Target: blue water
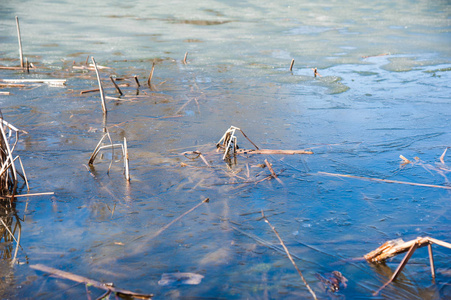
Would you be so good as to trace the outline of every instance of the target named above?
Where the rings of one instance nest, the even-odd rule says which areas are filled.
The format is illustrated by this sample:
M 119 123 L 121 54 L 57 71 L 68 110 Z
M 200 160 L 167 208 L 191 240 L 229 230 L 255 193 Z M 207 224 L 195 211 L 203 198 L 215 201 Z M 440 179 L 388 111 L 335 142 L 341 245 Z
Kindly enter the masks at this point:
M 448 1 L 342 2 L 197 1 L 193 3 L 171 1 L 162 3 L 107 1 L 94 1 L 89 5 L 68 1 L 34 1 L 0 3 L 0 66 L 18 66 L 17 40 L 14 16 L 19 16 L 25 57 L 37 67 L 29 73 L 0 69 L 0 78 L 67 78 L 66 86 L 29 85 L 24 88 L 0 88 L 12 95 L 0 95 L 0 106 L 4 119 L 23 131 L 15 153 L 22 158 L 32 193 L 54 191 L 54 195 L 17 198 L 13 208 L 0 215 L 13 230 L 16 224 L 21 224 L 20 250 L 13 262 L 16 245 L 5 232 L 1 237 L 0 297 L 7 299 L 78 299 L 86 297 L 86 286 L 32 269 L 32 265 L 41 264 L 141 293 L 153 293 L 156 299 L 218 298 L 231 299 L 299 299 L 312 297 L 281 248 L 274 232 L 261 218 L 262 209 L 283 240 L 318 298 L 365 299 L 445 299 L 450 296 L 450 249 L 433 245 L 437 278 L 432 282 L 427 249 L 418 249 L 399 278 L 376 296 L 371 295 L 391 277 L 403 255 L 379 266 L 358 259 L 388 240 L 401 238 L 407 241 L 423 235 L 450 242 L 450 149 L 441 164 L 440 157 L 450 144 L 450 7 Z M 228 166 L 214 145 L 231 125 L 241 128 L 261 149 L 312 149 L 313 155 L 239 155 L 236 162 Z M 108 116 L 104 123 L 98 92 L 80 95 L 80 91 L 98 88 L 95 72 L 72 68 L 84 65 L 88 56 L 94 56 L 98 64 L 111 68 L 99 70 L 108 96 L 119 97 L 108 76 L 120 77 L 125 101 L 107 100 Z M 91 153 L 103 135 L 105 123 L 114 143 L 128 139 L 131 182 L 125 181 L 121 152 L 104 150 L 91 169 L 87 164 Z M 164 273 L 191 272 L 205 277 L 197 284 L 158 285 Z M 339 271 L 349 280 L 336 294 L 326 290 L 316 276 Z M 331 176 L 321 172 L 428 185 L 432 187 Z M 182 155 L 183 151 L 201 151 L 211 168 L 199 158 L 192 160 Z M 262 180 L 271 173 L 261 166 L 267 158 L 280 180 Z M 171 222 L 208 197 L 209 201 L 165 228 Z M 237 133 L 239 148 L 253 148 L 241 133 Z M 146 83 L 153 61 L 155 68 L 151 91 Z M 92 299 L 104 292 L 89 286 Z M 138 90 L 132 76 L 137 75 L 142 85 Z M 413 162 L 403 166 L 400 154 Z M 20 186 L 19 193 L 27 194 L 26 186 Z M 293 70 L 289 71 L 291 59 L 295 59 Z M 314 67 L 321 76 L 313 77 Z M 181 62 L 187 51 L 187 64 Z

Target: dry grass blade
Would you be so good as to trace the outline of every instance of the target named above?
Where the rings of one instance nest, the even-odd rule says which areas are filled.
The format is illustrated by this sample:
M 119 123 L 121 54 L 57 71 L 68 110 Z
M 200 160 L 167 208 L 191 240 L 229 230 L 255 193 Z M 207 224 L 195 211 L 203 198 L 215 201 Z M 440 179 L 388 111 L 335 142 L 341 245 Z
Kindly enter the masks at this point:
M 137 293 L 130 291 L 114 287 L 113 285 L 104 283 L 71 273 L 60 270 L 53 268 L 40 264 L 30 265 L 30 268 L 55 275 L 59 277 L 74 281 L 80 283 L 87 284 L 97 288 L 110 291 L 114 293 L 119 296 L 125 296 L 140 299 L 150 299 L 154 296 L 151 294 L 145 294 Z
M 186 65 L 187 64 L 187 60 L 188 52 L 186 52 L 184 56 L 183 63 L 184 64 Z
M 261 149 L 238 149 L 236 153 L 239 154 L 256 154 L 277 155 L 286 155 L 305 154 L 313 154 L 313 152 L 309 150 L 281 150 Z
M 275 228 L 269 221 L 264 214 L 263 210 L 261 211 L 262 217 L 265 221 L 270 227 L 276 235 L 285 251 L 288 257 L 300 276 L 305 285 L 315 300 L 316 299 L 317 299 L 316 295 L 309 285 L 308 284 L 299 268 L 297 266 L 288 250 L 280 236 Z
M 106 104 L 105 101 L 105 97 L 103 88 L 100 77 L 96 61 L 95 61 L 94 57 L 91 57 L 95 70 L 98 81 L 100 94 L 101 98 L 102 109 L 104 114 L 108 113 L 107 112 Z

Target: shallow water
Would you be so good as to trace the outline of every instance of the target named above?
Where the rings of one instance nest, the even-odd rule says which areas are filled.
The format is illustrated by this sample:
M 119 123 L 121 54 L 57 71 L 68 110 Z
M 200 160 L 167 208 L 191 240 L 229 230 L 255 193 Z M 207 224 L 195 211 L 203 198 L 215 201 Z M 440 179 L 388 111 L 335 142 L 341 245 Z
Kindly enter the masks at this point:
M 431 282 L 427 249 L 418 249 L 399 278 L 375 297 L 371 294 L 388 280 L 402 257 L 376 266 L 357 259 L 389 239 L 428 236 L 450 242 L 450 189 L 327 176 L 324 172 L 450 187 L 450 153 L 438 160 L 450 142 L 450 7 L 447 1 L 426 1 L 370 2 L 288 1 L 283 4 L 261 1 L 197 1 L 193 3 L 174 1 L 150 5 L 147 1 L 95 1 L 88 6 L 68 1 L 16 1 L 0 4 L 0 65 L 18 65 L 14 16 L 19 15 L 25 56 L 39 68 L 29 73 L 1 70 L 1 78 L 67 78 L 66 87 L 36 85 L 25 88 L 3 88 L 13 94 L 0 97 L 3 118 L 24 131 L 16 151 L 23 161 L 32 193 L 53 191 L 56 195 L 16 198 L 15 210 L 3 218 L 22 225 L 18 264 L 10 265 L 16 243 L 0 241 L 1 264 L 0 297 L 18 299 L 86 298 L 86 287 L 31 269 L 29 265 L 42 264 L 131 290 L 155 294 L 155 298 L 292 299 L 311 297 L 268 225 L 261 218 L 261 209 L 278 231 L 318 298 L 443 299 L 451 295 L 449 265 L 451 250 L 433 246 L 438 278 Z M 125 136 L 129 147 L 131 183 L 124 179 L 121 154 L 117 149 L 110 172 L 111 151 L 104 151 L 91 169 L 86 163 L 103 134 L 102 112 L 98 92 L 80 95 L 80 91 L 97 88 L 95 72 L 74 69 L 72 65 L 84 65 L 87 57 L 93 55 L 99 65 L 112 68 L 100 71 L 108 96 L 118 97 L 108 76 L 125 77 L 124 101 L 108 100 L 107 126 L 113 142 L 121 142 Z M 241 156 L 229 166 L 215 150 L 215 144 L 231 125 L 239 127 L 262 149 L 312 149 L 313 155 L 263 155 Z M 339 270 L 348 280 L 347 286 L 335 293 L 327 292 L 316 277 Z M 192 273 L 198 284 L 187 284 L 182 280 L 160 285 L 167 274 Z M 280 180 L 258 181 L 271 174 L 261 166 L 268 158 Z M 191 160 L 180 153 L 200 150 L 212 167 L 207 167 L 200 158 Z M 208 197 L 211 202 L 202 204 L 157 235 L 158 231 Z M 154 60 L 156 64 L 152 91 L 144 84 Z M 253 146 L 238 132 L 238 144 L 242 149 Z M 142 85 L 138 92 L 132 76 L 137 74 Z M 90 287 L 91 297 L 99 297 L 103 292 Z M 401 154 L 415 163 L 402 165 Z M 288 70 L 291 59 L 296 59 L 292 73 Z M 322 77 L 312 77 L 315 66 Z M 186 52 L 188 64 L 181 63 Z

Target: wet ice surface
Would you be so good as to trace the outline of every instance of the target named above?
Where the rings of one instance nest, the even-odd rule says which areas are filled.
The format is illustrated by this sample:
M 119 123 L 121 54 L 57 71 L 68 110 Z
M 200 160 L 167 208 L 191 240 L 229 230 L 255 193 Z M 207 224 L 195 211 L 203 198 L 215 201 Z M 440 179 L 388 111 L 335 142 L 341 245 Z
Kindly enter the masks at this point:
M 86 293 L 84 286 L 32 271 L 27 264 L 39 263 L 138 292 L 154 293 L 157 299 L 192 297 L 255 298 L 306 298 L 310 295 L 267 224 L 260 218 L 262 210 L 278 231 L 314 291 L 322 298 L 367 298 L 388 280 L 401 258 L 376 266 L 357 259 L 386 241 L 397 238 L 408 240 L 425 235 L 449 242 L 449 190 L 444 189 L 328 176 L 324 172 L 449 187 L 451 159 L 447 153 L 444 166 L 439 159 L 450 142 L 450 82 L 448 5 L 444 4 L 370 4 L 358 7 L 352 2 L 341 8 L 326 3 L 281 5 L 274 3 L 223 4 L 206 1 L 169 10 L 166 3 L 150 8 L 140 4 L 98 4 L 100 18 L 88 9 L 64 2 L 2 9 L 2 58 L 16 57 L 14 16 L 19 14 L 27 52 L 39 55 L 30 59 L 50 68 L 34 72 L 26 78 L 68 78 L 67 88 L 58 88 L 42 85 L 24 89 L 9 89 L 14 95 L 0 97 L 3 118 L 25 131 L 17 150 L 23 160 L 33 192 L 55 191 L 55 196 L 17 198 L 16 209 L 22 225 L 20 264 L 2 269 L 1 297 L 14 298 L 78 298 Z M 110 74 L 131 79 L 122 90 L 129 96 L 137 94 L 132 75 L 138 75 L 142 85 L 136 98 L 122 102 L 109 100 L 107 125 L 114 143 L 128 138 L 132 182 L 126 183 L 118 150 L 108 176 L 111 153 L 105 150 L 92 169 L 86 166 L 91 153 L 102 136 L 103 123 L 98 93 L 79 95 L 80 91 L 98 87 L 94 72 L 72 70 L 72 63 L 83 64 L 88 55 L 94 55 L 98 64 L 113 68 L 101 71 L 108 96 L 117 95 L 108 78 Z M 445 298 L 450 295 L 449 250 L 434 246 L 437 279 L 431 283 L 427 251 L 420 248 L 398 280 L 383 291 L 382 298 Z M 230 168 L 215 151 L 215 144 L 231 125 L 239 127 L 262 149 L 312 149 L 314 155 L 290 156 L 240 156 Z M 316 274 L 328 274 L 338 270 L 349 282 L 334 295 L 326 291 Z M 165 274 L 183 274 L 204 276 L 198 285 L 159 284 Z M 271 173 L 260 166 L 268 158 L 282 183 L 275 180 L 258 181 Z M 207 167 L 200 158 L 191 160 L 180 153 L 200 150 L 212 167 Z M 157 62 L 151 91 L 144 84 L 154 58 Z M 210 199 L 154 237 L 159 230 L 207 198 Z M 10 71 L 1 71 L 1 78 L 19 78 L 24 75 Z M 241 148 L 253 147 L 240 133 L 236 134 Z M 51 18 L 44 11 L 50 5 L 62 14 Z M 287 71 L 292 57 L 296 59 L 293 72 Z M 187 66 L 180 62 L 185 52 L 189 52 Z M 45 35 L 59 26 L 65 29 L 53 35 Z M 414 163 L 402 165 L 401 154 Z M 322 77 L 312 77 L 315 66 Z

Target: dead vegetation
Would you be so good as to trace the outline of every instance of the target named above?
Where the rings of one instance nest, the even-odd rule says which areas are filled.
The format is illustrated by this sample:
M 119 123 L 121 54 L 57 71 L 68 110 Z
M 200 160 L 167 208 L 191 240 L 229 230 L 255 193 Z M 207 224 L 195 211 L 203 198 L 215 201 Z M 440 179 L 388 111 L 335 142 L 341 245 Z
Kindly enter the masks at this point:
M 245 163 L 246 169 L 233 169 L 232 166 L 237 164 L 237 156 L 248 157 L 255 155 L 310 155 L 314 152 L 309 150 L 260 149 L 239 127 L 230 126 L 216 144 L 216 152 L 213 145 L 205 152 L 198 149 L 179 153 L 190 161 L 201 161 L 202 167 L 211 172 L 220 172 L 229 178 L 228 184 L 254 184 L 273 179 L 283 185 L 279 170 L 266 157 L 257 164 Z M 92 64 L 88 64 L 89 55 L 84 65 L 73 65 L 72 68 L 76 70 L 95 71 L 99 88 L 81 91 L 80 94 L 99 92 L 104 120 L 103 128 L 104 133 L 91 155 L 88 162 L 89 166 L 93 167 L 97 157 L 104 150 L 111 150 L 111 160 L 107 173 L 109 173 L 115 157 L 115 149 L 121 149 L 125 179 L 130 182 L 129 155 L 125 136 L 122 143 L 113 143 L 106 124 L 107 106 L 106 100 L 119 101 L 134 101 L 150 98 L 147 94 L 139 95 L 140 83 L 137 75 L 125 79 L 136 83 L 137 89 L 136 96 L 123 92 L 117 78 L 112 75 L 108 75 L 119 97 L 106 96 L 99 70 L 112 70 L 108 67 L 98 65 L 92 56 Z M 49 194 L 53 193 L 30 193 L 23 195 L 16 195 L 20 179 L 29 191 L 28 182 L 20 156 L 13 154 L 21 131 L 0 117 L 1 136 L 0 157 L 2 165 L 0 175 L 1 192 L 0 197 L 5 204 L 11 206 L 15 197 Z M 393 275 L 374 295 L 378 293 L 397 278 L 417 248 L 428 246 L 432 277 L 435 277 L 434 262 L 432 252 L 433 243 L 451 249 L 451 244 L 427 236 L 407 242 L 400 240 L 389 241 L 364 256 L 367 261 L 373 263 L 381 263 L 394 256 L 408 252 Z M 126 296 L 141 299 L 150 299 L 152 294 L 141 294 L 117 288 L 111 285 L 42 265 L 29 265 L 34 269 L 101 289 L 107 290 L 103 298 L 113 293 L 119 296 Z M 14 241 L 16 246 L 3 253 L 3 259 L 8 258 L 15 264 L 20 244 L 21 231 L 20 222 L 10 214 L 0 212 L 0 237 L 6 242 L 10 243 Z M 277 237 L 282 248 L 234 227 L 230 227 L 277 251 L 285 253 L 297 271 L 307 289 L 315 300 L 317 297 L 293 259 L 297 255 L 291 254 L 277 231 L 262 211 L 262 219 L 268 224 Z M 381 183 L 391 183 L 451 190 L 450 185 L 434 185 L 344 174 L 319 172 L 315 175 L 337 177 L 373 181 Z M 411 161 L 400 154 L 403 167 L 409 165 L 413 166 L 418 165 L 431 172 L 437 172 L 447 180 L 445 174 L 451 171 L 445 163 L 446 148 L 435 166 L 422 162 L 418 157 Z M 57 86 L 64 86 L 67 79 L 0 79 L 0 87 L 14 87 L 21 88 L 31 84 L 47 84 Z M 333 292 L 339 291 L 340 286 L 346 287 L 347 280 L 339 271 L 333 271 L 329 277 L 317 275 L 318 280 L 324 284 Z M 163 232 L 176 222 L 202 205 L 209 202 L 209 197 L 202 201 L 157 231 L 147 235 L 138 237 L 146 244 Z M 23 58 L 22 48 L 18 18 L 16 17 L 20 57 L 20 67 L 2 67 L 5 69 L 29 71 L 36 67 Z M 188 99 L 173 115 L 162 116 L 161 118 L 177 118 L 189 103 L 196 103 L 199 109 L 198 97 Z M 148 88 L 153 92 L 158 86 L 152 81 L 156 64 L 154 60 L 147 81 Z M 254 148 L 241 149 L 238 144 L 238 131 Z M 181 167 L 199 168 L 182 161 Z M 211 158 L 221 154 L 222 164 Z M 321 77 L 316 68 L 312 68 L 314 77 Z M 181 62 L 186 66 L 188 51 Z M 292 71 L 295 62 L 293 58 L 288 70 Z

